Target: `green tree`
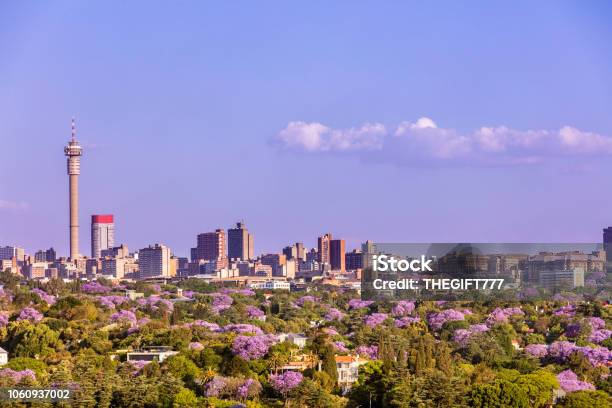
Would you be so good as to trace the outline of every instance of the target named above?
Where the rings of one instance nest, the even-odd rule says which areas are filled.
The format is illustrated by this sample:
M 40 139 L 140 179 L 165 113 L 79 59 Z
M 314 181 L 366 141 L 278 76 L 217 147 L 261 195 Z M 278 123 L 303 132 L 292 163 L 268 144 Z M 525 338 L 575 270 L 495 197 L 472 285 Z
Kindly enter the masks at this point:
M 476 408 L 504 408 L 508 407 L 519 408 L 526 408 L 530 407 L 528 398 L 524 391 L 517 385 L 505 380 L 497 380 L 488 384 L 482 384 L 473 386 L 468 398 L 470 406 Z
M 349 398 L 353 406 L 370 407 L 384 407 L 385 395 L 388 391 L 389 380 L 391 377 L 384 374 L 382 361 L 372 361 L 360 366 L 358 379 L 349 392 Z
M 339 406 L 328 392 L 310 379 L 304 379 L 298 388 L 294 392 L 296 402 L 302 406 L 317 408 L 340 408 L 340 404 Z
M 43 357 L 52 353 L 61 348 L 62 344 L 57 333 L 43 323 L 33 324 L 28 321 L 18 321 L 10 324 L 8 331 L 8 341 L 6 345 L 8 349 L 14 356 L 21 357 Z
M 564 398 L 557 403 L 556 407 L 561 408 L 608 408 L 612 406 L 612 397 L 603 391 L 593 391 L 581 390 L 583 391 L 578 391 L 567 394 Z
M 559 384 L 554 374 L 545 370 L 539 370 L 531 374 L 523 375 L 518 377 L 515 383 L 520 386 L 522 390 L 527 396 L 531 407 L 535 408 L 548 406 L 552 402 L 553 390 L 559 388 Z
M 322 371 L 326 373 L 329 377 L 333 383 L 337 383 L 338 377 L 337 369 L 337 365 L 335 359 L 335 352 L 333 347 L 329 342 L 324 349 L 321 356 L 322 360 Z
M 198 406 L 198 400 L 195 394 L 192 390 L 185 388 L 181 388 L 179 392 L 175 395 L 173 405 L 174 408 L 194 408 Z
M 176 355 L 171 357 L 166 360 L 166 366 L 167 370 L 177 378 L 181 379 L 186 382 L 192 382 L 200 374 L 200 370 L 193 361 L 182 355 Z
M 14 274 L 7 269 L 0 272 L 0 282 L 4 287 L 6 289 L 12 291 L 16 289 L 19 284 L 21 280 L 20 275 Z
M 10 359 L 4 368 L 9 368 L 18 371 L 29 369 L 34 371 L 37 379 L 46 378 L 47 376 L 47 365 L 43 361 L 32 358 L 26 357 L 19 357 Z
M 455 407 L 461 405 L 463 389 L 462 385 L 458 379 L 448 377 L 438 370 L 431 370 L 421 376 L 414 379 L 414 392 L 411 401 L 412 405 L 419 406 L 422 404 L 427 407 L 434 407 L 438 408 L 451 407 Z

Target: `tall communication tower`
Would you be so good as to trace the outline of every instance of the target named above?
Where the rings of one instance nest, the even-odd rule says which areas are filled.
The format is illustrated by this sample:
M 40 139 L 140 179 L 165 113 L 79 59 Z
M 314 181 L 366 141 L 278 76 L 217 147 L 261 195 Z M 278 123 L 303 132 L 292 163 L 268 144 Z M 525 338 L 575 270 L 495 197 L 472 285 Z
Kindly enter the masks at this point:
M 79 211 L 78 207 L 79 201 L 78 184 L 78 180 L 80 173 L 80 159 L 83 153 L 82 148 L 76 139 L 76 132 L 75 121 L 73 117 L 71 127 L 71 139 L 68 144 L 64 149 L 65 156 L 67 157 L 67 172 L 69 176 L 69 222 L 70 244 L 70 257 L 73 261 L 79 258 Z

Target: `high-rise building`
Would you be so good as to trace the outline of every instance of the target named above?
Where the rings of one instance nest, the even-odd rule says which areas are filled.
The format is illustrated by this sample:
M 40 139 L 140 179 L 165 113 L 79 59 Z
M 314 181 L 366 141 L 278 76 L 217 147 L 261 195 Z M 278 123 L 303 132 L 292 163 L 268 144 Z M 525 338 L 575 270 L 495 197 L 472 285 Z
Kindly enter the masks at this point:
M 321 263 L 330 263 L 330 243 L 332 239 L 332 234 L 328 233 L 318 238 L 318 261 Z
M 202 233 L 197 236 L 197 246 L 191 249 L 191 257 L 192 261 L 205 260 L 215 260 L 224 257 L 226 252 L 225 231 L 221 229 L 218 229 L 213 232 Z
M 24 262 L 25 255 L 25 251 L 23 248 L 12 246 L 6 246 L 4 247 L 0 247 L 0 260 L 12 260 L 14 257 L 17 262 Z
M 91 220 L 91 258 L 102 258 L 102 251 L 114 247 L 114 233 L 115 227 L 114 222 L 114 218 L 112 214 L 107 214 L 103 215 L 92 215 Z
M 330 252 L 330 262 L 332 270 L 338 270 L 343 272 L 346 270 L 345 255 L 345 240 L 341 239 L 330 240 L 330 246 L 329 244 Z
M 305 258 L 306 262 L 315 262 L 319 263 L 319 256 L 318 252 L 316 248 L 312 248 L 311 250 L 307 252 Z
M 228 258 L 233 259 L 250 260 L 254 258 L 254 248 L 253 235 L 249 233 L 243 222 L 238 222 L 235 228 L 228 229 Z
M 192 262 L 199 262 L 200 260 L 209 261 L 215 261 L 218 268 L 224 268 L 228 265 L 226 253 L 226 242 L 225 231 L 222 229 L 218 229 L 213 232 L 204 233 L 197 235 L 197 245 L 195 248 L 191 248 L 191 258 Z
M 83 152 L 82 148 L 76 139 L 76 132 L 75 121 L 73 117 L 72 126 L 71 139 L 68 144 L 64 149 L 65 156 L 67 157 L 67 172 L 69 176 L 69 224 L 70 246 L 70 258 L 75 261 L 79 256 L 79 207 L 78 178 L 80 174 L 80 159 Z
M 56 252 L 52 246 L 51 248 L 50 248 L 46 250 L 40 250 L 35 253 L 35 262 L 55 262 L 56 260 Z
M 303 243 L 299 242 L 297 242 L 293 245 L 295 246 L 298 260 L 301 261 L 306 259 L 306 251 L 304 246 Z
M 362 261 L 363 267 L 364 269 L 368 268 L 372 266 L 372 258 L 377 252 L 377 248 L 375 243 L 369 240 L 368 240 L 364 243 L 362 243 Z
M 363 253 L 359 250 L 355 249 L 355 250 L 346 253 L 345 257 L 346 263 L 346 270 L 355 270 L 363 268 Z
M 102 272 L 102 264 L 99 258 L 90 258 L 86 259 L 85 268 L 85 273 L 87 277 L 93 277 Z
M 139 268 L 139 276 L 141 279 L 151 277 L 171 277 L 171 251 L 167 246 L 160 244 L 156 244 L 139 250 L 138 258 Z
M 606 264 L 605 271 L 608 273 L 612 273 L 612 227 L 608 227 L 603 229 L 603 248 L 605 252 L 606 256 Z
M 33 263 L 29 264 L 24 267 L 22 272 L 25 277 L 29 279 L 38 279 L 46 277 L 46 272 L 49 267 L 49 262 L 35 262 Z
M 291 245 L 283 248 L 282 253 L 286 256 L 287 260 L 289 260 L 297 258 L 297 250 L 295 246 L 293 245 Z
M 304 248 L 303 243 L 298 242 L 294 244 L 286 247 L 282 251 L 285 256 L 286 256 L 287 260 L 293 259 L 297 259 L 298 261 L 302 261 L 306 259 L 306 253 Z
M 273 254 L 265 254 L 261 256 L 261 264 L 270 266 L 272 269 L 272 276 L 281 276 L 282 266 L 286 264 L 286 256 L 282 254 L 277 254 L 271 253 Z
M 114 258 L 112 257 L 124 258 L 129 256 L 129 249 L 127 245 L 123 244 L 119 245 L 121 246 L 111 247 L 113 248 L 103 249 L 101 252 L 101 257 L 104 258 L 109 257 Z

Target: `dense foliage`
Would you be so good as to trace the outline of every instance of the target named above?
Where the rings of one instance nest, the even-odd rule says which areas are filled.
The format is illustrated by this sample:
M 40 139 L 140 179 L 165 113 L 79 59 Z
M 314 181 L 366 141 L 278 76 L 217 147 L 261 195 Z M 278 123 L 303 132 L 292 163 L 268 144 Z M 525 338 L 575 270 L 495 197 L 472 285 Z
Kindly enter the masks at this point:
M 310 293 L 267 292 L 210 285 L 194 279 L 181 282 L 183 296 L 179 296 L 176 285 L 156 285 L 143 282 L 116 284 L 101 279 L 94 282 L 21 282 L 10 274 L 0 273 L 4 288 L 0 293 L 0 341 L 9 354 L 9 363 L 0 369 L 0 387 L 12 386 L 67 387 L 74 391 L 72 405 L 86 407 L 282 407 L 544 407 L 554 403 L 561 407 L 602 407 L 611 405 L 612 379 L 609 375 L 612 356 L 610 306 L 600 302 L 570 302 L 563 300 L 528 302 L 374 302 L 360 300 L 355 292 L 312 285 Z M 161 362 L 127 362 L 125 352 L 151 346 L 168 346 L 179 353 Z M 351 388 L 342 386 L 335 357 L 339 355 L 361 356 L 358 378 Z M 304 349 L 284 339 L 298 332 L 308 338 Z M 302 371 L 289 371 L 282 368 L 292 361 L 310 361 Z M 145 294 L 132 301 L 124 295 L 127 288 Z

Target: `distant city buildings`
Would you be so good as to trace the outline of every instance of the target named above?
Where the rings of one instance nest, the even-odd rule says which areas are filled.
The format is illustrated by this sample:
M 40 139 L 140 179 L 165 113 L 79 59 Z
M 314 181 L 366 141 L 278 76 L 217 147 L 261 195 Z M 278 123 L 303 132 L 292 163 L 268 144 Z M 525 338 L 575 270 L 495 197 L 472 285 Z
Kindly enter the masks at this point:
M 115 257 L 124 258 L 129 256 L 129 250 L 127 246 L 128 245 L 123 244 L 122 245 L 106 249 L 101 250 L 101 256 L 102 258 L 111 257 Z
M 225 231 L 222 229 L 218 229 L 213 232 L 202 233 L 197 236 L 197 246 L 191 249 L 191 261 L 197 263 L 200 261 L 214 261 L 217 269 L 226 268 L 228 265 L 226 246 L 226 242 Z
M 345 255 L 345 240 L 341 239 L 330 240 L 329 247 L 330 256 L 329 254 L 331 269 L 336 270 L 344 272 L 346 270 Z
M 375 244 L 372 241 L 368 240 L 366 242 L 362 244 L 362 248 L 361 249 L 363 258 L 362 262 L 363 266 L 364 269 L 368 268 L 372 266 L 372 256 L 377 253 L 377 249 Z
M 122 279 L 129 276 L 133 276 L 139 273 L 139 265 L 134 258 L 128 257 L 117 257 L 113 258 L 105 258 L 100 261 L 102 265 L 101 272 L 102 275 L 109 278 Z M 163 269 L 163 260 L 160 268 Z M 154 273 L 153 271 L 148 273 Z M 147 262 L 152 262 L 148 260 Z
M 25 259 L 25 251 L 23 248 L 12 246 L 5 246 L 0 248 L 0 260 L 10 260 L 14 259 L 18 262 L 23 262 Z
M 51 248 L 50 248 L 46 250 L 40 250 L 36 252 L 34 258 L 36 263 L 37 262 L 55 262 L 57 258 L 56 252 L 52 246 Z
M 91 220 L 91 258 L 102 258 L 102 251 L 114 247 L 114 233 L 115 231 L 114 218 L 112 214 L 107 214 L 103 215 L 92 215 Z
M 286 257 L 287 260 L 296 259 L 299 261 L 304 261 L 306 258 L 306 251 L 302 242 L 298 242 L 290 246 L 285 247 L 282 252 Z
M 260 259 L 262 264 L 270 266 L 272 269 L 272 276 L 282 276 L 282 266 L 286 264 L 286 256 L 282 254 L 263 254 Z
M 537 282 L 541 281 L 541 274 L 546 272 L 555 271 L 583 271 L 583 273 L 598 272 L 605 271 L 606 256 L 604 251 L 595 251 L 591 253 L 585 253 L 577 251 L 566 251 L 564 252 L 541 252 L 528 258 L 526 268 L 527 280 L 531 282 Z M 546 282 L 556 277 L 547 276 L 544 280 Z
M 606 256 L 606 269 L 605 267 L 607 273 L 612 273 L 612 227 L 608 227 L 603 229 L 603 248 L 605 252 Z
M 551 289 L 564 288 L 571 289 L 584 286 L 584 271 L 581 267 L 569 270 L 544 270 L 539 272 L 539 285 L 544 288 Z
M 323 263 L 330 263 L 330 243 L 332 239 L 332 234 L 328 233 L 318 238 L 317 247 L 318 245 L 318 262 Z
M 319 262 L 319 258 L 317 248 L 312 248 L 310 251 L 306 252 L 306 262 L 313 262 L 311 261 Z
M 173 276 L 171 268 L 171 251 L 167 246 L 160 244 L 156 244 L 139 250 L 138 254 L 139 272 L 139 278 L 164 277 L 169 277 Z
M 22 275 L 29 279 L 40 279 L 46 277 L 46 272 L 49 267 L 49 262 L 35 262 L 30 264 L 26 265 L 22 268 Z
M 253 235 L 248 232 L 243 222 L 238 222 L 235 228 L 228 229 L 228 258 L 232 259 L 249 260 L 254 259 L 254 244 Z
M 359 250 L 356 249 L 352 251 L 345 254 L 346 268 L 348 270 L 352 270 L 363 269 L 363 253 Z

